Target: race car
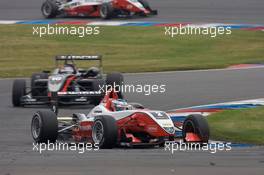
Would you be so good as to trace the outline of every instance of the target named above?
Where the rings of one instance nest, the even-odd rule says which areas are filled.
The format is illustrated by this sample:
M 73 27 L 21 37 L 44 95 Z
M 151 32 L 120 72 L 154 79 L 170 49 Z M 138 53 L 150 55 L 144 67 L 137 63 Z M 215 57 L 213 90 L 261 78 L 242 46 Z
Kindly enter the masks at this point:
M 44 143 L 60 141 L 70 141 L 70 143 L 92 143 L 97 145 L 97 147 L 110 149 L 116 147 L 124 146 L 128 147 L 147 146 L 164 146 L 166 141 L 174 141 L 176 131 L 182 131 L 182 139 L 186 142 L 196 142 L 201 143 L 208 142 L 209 136 L 209 129 L 207 121 L 202 115 L 189 115 L 184 121 L 182 127 L 176 127 L 168 114 L 162 111 L 146 109 L 143 105 L 136 103 L 129 103 L 119 96 L 118 93 L 113 90 L 107 92 L 104 98 L 100 104 L 92 109 L 88 114 L 76 113 L 69 117 L 60 117 L 51 111 L 39 111 L 34 114 L 32 119 L 31 128 L 32 136 L 35 142 L 40 143 Z
M 98 105 L 104 96 L 107 85 L 112 86 L 113 84 L 120 85 L 123 83 L 123 74 L 116 72 L 107 74 L 105 78 L 103 75 L 102 64 L 102 57 L 98 55 L 79 56 L 69 55 L 64 55 L 55 57 L 56 67 L 52 73 L 49 73 L 49 71 L 44 71 L 41 73 L 36 73 L 31 76 L 31 83 L 28 87 L 25 79 L 18 79 L 13 81 L 12 101 L 14 107 L 29 105 L 50 105 L 54 106 L 61 105 L 74 105 L 89 104 Z M 87 70 L 79 68 L 77 68 L 75 61 L 98 61 L 99 65 L 96 67 L 91 67 Z M 121 91 L 120 94 L 122 96 Z
M 58 16 L 78 17 L 100 17 L 103 19 L 109 19 L 115 17 L 125 17 L 138 15 L 140 16 L 157 15 L 157 10 L 151 10 L 150 6 L 146 0 L 46 0 L 42 5 L 41 9 L 42 13 L 45 18 L 54 18 Z

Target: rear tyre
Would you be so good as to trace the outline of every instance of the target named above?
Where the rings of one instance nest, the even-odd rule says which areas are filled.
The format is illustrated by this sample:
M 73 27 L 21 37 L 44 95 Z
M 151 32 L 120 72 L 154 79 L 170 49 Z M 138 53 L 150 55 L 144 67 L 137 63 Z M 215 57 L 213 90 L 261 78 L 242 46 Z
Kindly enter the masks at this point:
M 40 111 L 36 113 L 35 113 L 32 119 L 31 126 L 31 131 L 33 139 L 38 143 L 47 143 L 48 141 L 51 143 L 52 143 L 56 142 L 58 135 L 58 121 L 55 113 L 51 111 Z
M 20 80 L 15 80 L 13 84 L 12 95 L 12 100 L 13 106 L 17 107 L 20 106 L 21 106 L 21 97 L 25 96 L 26 94 L 26 81 L 22 79 L 18 79 Z
M 207 120 L 202 115 L 196 114 L 195 115 L 191 115 L 186 118 L 183 124 L 183 128 L 182 132 L 184 140 L 186 141 L 185 138 L 187 133 L 194 133 L 198 135 L 201 140 L 202 143 L 208 143 L 209 138 L 210 134 L 209 126 Z
M 114 13 L 114 9 L 111 3 L 105 3 L 101 5 L 100 10 L 100 15 L 102 19 L 109 19 L 113 17 Z
M 124 78 L 122 74 L 118 72 L 113 73 L 107 74 L 106 81 L 107 86 L 111 86 L 112 88 L 116 88 L 115 91 L 116 89 L 119 98 L 122 99 L 124 98 L 121 90 L 121 86 L 122 86 L 124 82 Z M 117 88 L 118 87 L 120 88 Z
M 47 88 L 46 86 L 42 88 L 43 87 L 38 87 L 40 86 L 35 84 L 35 80 L 42 79 L 48 79 L 48 74 L 46 73 L 34 73 L 36 74 L 32 74 L 31 79 L 31 93 L 32 97 L 41 96 L 47 96 L 47 91 L 46 93 Z
M 58 14 L 58 7 L 56 3 L 57 2 L 55 2 L 52 0 L 45 0 L 47 1 L 43 3 L 41 9 L 42 13 L 45 18 L 55 18 Z
M 94 124 L 92 128 L 92 136 L 93 142 L 99 146 L 99 148 L 104 149 L 110 149 L 114 147 L 116 145 L 117 141 L 118 130 L 117 126 L 116 121 L 113 117 L 104 115 L 102 116 L 97 116 L 94 122 Z

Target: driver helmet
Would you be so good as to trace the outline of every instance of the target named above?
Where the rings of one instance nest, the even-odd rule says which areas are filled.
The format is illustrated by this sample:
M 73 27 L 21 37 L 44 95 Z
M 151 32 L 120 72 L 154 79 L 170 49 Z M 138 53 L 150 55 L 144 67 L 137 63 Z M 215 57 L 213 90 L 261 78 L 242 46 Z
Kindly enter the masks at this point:
M 71 64 L 65 64 L 64 66 L 60 68 L 59 73 L 64 74 L 75 74 L 76 73 L 75 66 Z
M 88 69 L 87 72 L 87 76 L 90 77 L 95 77 L 100 73 L 100 69 L 96 67 L 92 67 Z
M 112 109 L 113 107 L 114 111 L 118 111 L 131 110 L 132 108 L 132 106 L 128 104 L 125 100 L 121 99 L 116 99 L 118 100 L 113 100 L 112 103 Z

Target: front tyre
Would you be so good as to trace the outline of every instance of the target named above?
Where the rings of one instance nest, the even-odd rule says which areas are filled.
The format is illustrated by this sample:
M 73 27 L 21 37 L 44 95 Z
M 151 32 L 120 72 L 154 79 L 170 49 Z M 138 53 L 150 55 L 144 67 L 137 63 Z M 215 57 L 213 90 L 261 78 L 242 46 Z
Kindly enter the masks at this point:
M 42 13 L 45 18 L 55 18 L 58 14 L 58 7 L 56 3 L 52 0 L 46 0 L 42 5 L 41 9 Z
M 113 17 L 114 13 L 114 9 L 111 3 L 105 3 L 101 5 L 100 10 L 100 15 L 102 19 L 111 19 Z
M 114 147 L 116 145 L 117 141 L 118 130 L 117 126 L 116 121 L 113 117 L 104 115 L 102 116 L 97 116 L 94 122 L 92 129 L 92 137 L 94 144 L 96 144 L 102 149 L 110 149 Z
M 32 119 L 31 126 L 31 133 L 34 140 L 38 143 L 47 143 L 48 141 L 51 143 L 52 143 L 56 142 L 58 134 L 58 121 L 55 113 L 51 111 L 40 111 L 36 113 L 35 113 Z
M 197 135 L 202 143 L 208 143 L 209 137 L 210 135 L 210 131 L 208 123 L 204 116 L 203 116 L 199 114 L 194 114 L 196 115 L 191 115 L 186 118 L 183 124 L 183 128 L 182 133 L 184 140 L 185 141 L 186 141 L 186 137 L 187 133 L 192 133 Z
M 12 100 L 13 106 L 17 107 L 21 106 L 21 97 L 25 96 L 26 92 L 26 81 L 22 79 L 18 79 L 20 80 L 15 80 L 13 84 L 12 93 Z

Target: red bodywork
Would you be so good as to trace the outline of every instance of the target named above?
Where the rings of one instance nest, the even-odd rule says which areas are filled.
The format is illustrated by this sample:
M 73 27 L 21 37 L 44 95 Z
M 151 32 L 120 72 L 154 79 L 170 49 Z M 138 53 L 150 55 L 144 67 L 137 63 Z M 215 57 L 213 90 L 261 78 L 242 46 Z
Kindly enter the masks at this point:
M 118 129 L 118 141 L 121 142 L 125 137 L 125 140 L 130 140 L 130 143 L 135 144 L 140 143 L 144 143 L 143 139 L 142 141 L 142 137 L 138 137 L 139 134 L 147 135 L 148 137 L 152 139 L 167 138 L 171 138 L 175 135 L 174 134 L 170 134 L 168 133 L 147 114 L 139 111 L 140 112 L 134 112 L 133 114 L 118 120 L 116 122 Z M 86 140 L 87 141 L 92 142 L 92 132 L 93 122 L 89 121 L 84 121 L 82 122 L 81 122 L 79 127 L 76 127 L 73 131 L 73 138 L 78 142 Z M 118 95 L 113 91 L 108 93 L 107 93 L 103 100 L 103 103 L 105 106 L 109 111 L 114 111 L 111 107 L 111 101 L 115 99 L 118 99 Z M 142 109 L 145 110 L 147 109 Z
M 174 136 L 174 134 L 169 134 L 163 130 L 160 126 L 156 124 L 157 123 L 145 114 L 143 113 L 136 113 L 132 115 L 117 121 L 118 131 L 118 140 L 121 141 L 121 136 L 123 133 L 126 137 L 126 140 L 130 139 L 132 143 L 141 143 L 143 142 L 141 138 L 139 137 L 134 136 L 134 133 L 147 133 L 152 139 L 157 138 L 165 137 L 169 138 Z M 73 131 L 73 136 L 74 140 L 78 142 L 83 141 L 88 141 L 92 142 L 92 130 L 93 122 L 84 121 L 80 123 L 80 127 L 76 127 Z
M 100 15 L 100 11 L 99 13 L 100 6 L 96 6 L 86 5 L 85 6 L 81 6 L 73 8 L 68 8 L 64 9 L 64 12 L 69 16 L 82 16 L 99 17 Z
M 68 16 L 83 16 L 96 17 L 100 17 L 100 9 L 101 5 L 80 5 L 82 6 L 67 8 L 65 8 L 64 11 Z M 126 0 L 115 0 L 110 3 L 112 3 L 112 7 L 116 10 L 120 10 L 135 13 L 143 13 L 147 15 L 151 13 L 150 11 L 144 8 L 143 9 L 139 8 L 128 1 Z
M 160 125 L 143 111 L 148 109 L 142 109 L 142 111 L 135 112 L 128 116 L 118 120 L 116 122 L 118 129 L 118 142 L 121 143 L 125 139 L 126 141 L 129 140 L 130 144 L 144 144 L 144 137 L 137 137 L 141 134 L 145 134 L 149 137 L 154 140 L 156 139 L 165 138 L 170 141 L 174 140 L 174 134 L 170 134 L 163 129 Z M 74 140 L 78 142 L 83 141 L 93 142 L 92 137 L 92 129 L 94 122 L 92 121 L 82 121 L 79 127 L 76 127 L 73 131 L 73 136 Z M 118 94 L 113 91 L 107 93 L 102 101 L 102 103 L 110 112 L 114 111 L 111 104 L 113 100 L 118 99 Z M 196 133 L 186 133 L 186 138 L 182 138 L 187 142 L 200 142 L 201 140 Z M 157 144 L 157 141 L 153 142 L 147 144 Z
M 193 133 L 186 133 L 185 141 L 190 142 L 200 142 L 201 140 L 197 134 Z
M 125 10 L 136 13 L 143 12 L 146 14 L 149 14 L 150 12 L 150 11 L 144 8 L 145 9 L 141 9 L 135 6 L 129 2 L 125 0 L 114 0 L 112 3 L 114 8 L 116 9 Z

